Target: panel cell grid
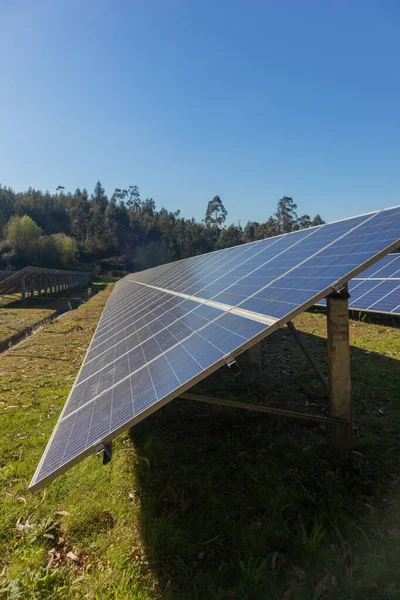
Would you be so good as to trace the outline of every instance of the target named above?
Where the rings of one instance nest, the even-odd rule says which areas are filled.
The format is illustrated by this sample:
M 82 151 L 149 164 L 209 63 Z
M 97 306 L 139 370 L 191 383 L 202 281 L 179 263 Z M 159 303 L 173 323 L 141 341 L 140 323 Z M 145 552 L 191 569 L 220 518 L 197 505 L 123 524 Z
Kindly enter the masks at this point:
M 385 281 L 371 279 L 381 272 L 386 275 L 389 268 L 395 268 L 397 259 L 388 258 L 379 266 L 379 260 L 400 245 L 400 207 L 390 209 L 287 234 L 183 260 L 129 275 L 116 284 L 104 310 L 82 366 L 52 436 L 31 482 L 31 489 L 39 488 L 96 449 L 100 443 L 106 443 L 223 365 L 229 359 L 271 333 L 283 324 L 365 270 L 369 277 L 368 282 L 354 280 L 354 288 L 365 302 L 377 307 L 396 301 L 395 290 Z M 400 272 L 399 263 L 393 272 Z
M 356 310 L 396 315 L 400 315 L 400 253 L 396 253 L 387 255 L 355 277 L 349 281 L 349 290 L 350 296 L 349 307 Z M 321 299 L 318 303 L 321 307 L 326 305 L 325 299 Z M 376 246 L 371 241 L 369 246 Z

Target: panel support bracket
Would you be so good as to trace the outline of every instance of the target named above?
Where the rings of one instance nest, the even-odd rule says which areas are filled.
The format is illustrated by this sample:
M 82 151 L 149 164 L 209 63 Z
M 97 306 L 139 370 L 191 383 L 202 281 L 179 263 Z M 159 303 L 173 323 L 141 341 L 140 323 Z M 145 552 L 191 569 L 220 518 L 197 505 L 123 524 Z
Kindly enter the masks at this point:
M 225 360 L 226 364 L 235 377 L 241 373 L 241 369 L 236 360 L 233 356 L 229 356 L 225 358 Z
M 336 288 L 334 283 L 334 291 L 326 297 L 329 298 L 347 300 L 350 298 L 350 294 L 348 290 L 348 286 L 346 283 L 345 285 L 341 284 L 340 287 Z
M 97 445 L 96 446 L 96 452 L 98 456 L 102 455 L 103 465 L 107 464 L 111 461 L 112 457 L 112 443 L 105 444 L 101 443 Z

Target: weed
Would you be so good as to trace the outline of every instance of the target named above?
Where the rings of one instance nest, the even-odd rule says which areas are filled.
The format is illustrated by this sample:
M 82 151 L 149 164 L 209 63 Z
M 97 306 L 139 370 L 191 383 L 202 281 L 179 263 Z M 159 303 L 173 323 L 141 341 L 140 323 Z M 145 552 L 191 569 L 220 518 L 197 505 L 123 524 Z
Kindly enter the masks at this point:
M 316 517 L 313 523 L 309 532 L 307 532 L 304 524 L 301 524 L 301 542 L 307 555 L 313 558 L 320 549 L 322 541 L 325 535 L 325 532 L 323 524 L 319 517 Z
M 29 517 L 24 523 L 19 519 L 16 527 L 18 531 L 22 534 L 27 536 L 34 540 L 39 539 L 45 539 L 54 541 L 56 538 L 56 524 L 51 517 L 46 517 L 36 523 L 34 522 L 30 522 Z
M 69 589 L 67 577 L 65 573 L 58 569 L 49 569 L 44 567 L 40 567 L 36 570 L 28 568 L 20 574 L 18 578 L 10 581 L 6 587 L 0 590 L 0 595 L 9 600 L 19 599 L 34 600 L 42 600 L 45 598 L 48 600 L 65 598 L 65 592 Z

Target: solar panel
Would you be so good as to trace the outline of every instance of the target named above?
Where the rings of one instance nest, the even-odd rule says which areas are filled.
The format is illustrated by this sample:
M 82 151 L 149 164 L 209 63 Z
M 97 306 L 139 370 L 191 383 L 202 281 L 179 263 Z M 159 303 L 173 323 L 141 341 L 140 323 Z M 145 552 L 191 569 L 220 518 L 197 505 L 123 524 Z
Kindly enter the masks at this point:
M 0 281 L 1 281 L 7 278 L 13 274 L 13 271 L 7 270 L 4 270 L 0 271 Z
M 357 310 L 395 315 L 400 315 L 400 253 L 387 255 L 372 266 L 362 272 L 362 274 L 352 279 L 349 283 L 350 300 L 349 301 L 349 308 Z M 326 305 L 326 301 L 323 299 L 318 302 L 318 305 L 322 306 Z
M 83 283 L 89 283 L 91 275 L 89 272 L 61 270 L 27 266 L 20 270 L 14 271 L 0 272 L 0 296 L 5 295 L 9 295 L 17 293 L 21 290 L 21 280 L 25 279 L 37 286 L 37 282 L 48 277 L 65 276 L 71 275 L 71 276 L 79 278 Z M 1 277 L 1 273 L 6 273 L 7 277 Z
M 107 303 L 83 363 L 58 422 L 32 480 L 31 489 L 36 490 L 89 454 L 185 391 L 239 354 L 330 293 L 399 245 L 400 241 L 400 207 L 397 207 L 194 257 L 129 275 L 117 283 Z

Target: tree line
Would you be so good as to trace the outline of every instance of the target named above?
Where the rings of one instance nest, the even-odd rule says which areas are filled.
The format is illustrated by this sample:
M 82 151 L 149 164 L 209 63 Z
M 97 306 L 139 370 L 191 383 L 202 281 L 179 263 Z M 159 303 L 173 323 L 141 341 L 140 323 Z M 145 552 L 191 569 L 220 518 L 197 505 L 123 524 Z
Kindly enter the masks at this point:
M 92 194 L 78 188 L 74 193 L 67 192 L 60 185 L 54 194 L 30 188 L 24 192 L 16 192 L 11 188 L 0 185 L 0 269 L 18 269 L 28 265 L 56 268 L 92 269 L 96 272 L 125 272 L 145 269 L 156 265 L 293 231 L 324 223 L 318 214 L 312 219 L 307 215 L 297 216 L 297 206 L 292 198 L 284 196 L 277 202 L 277 211 L 263 223 L 248 221 L 244 227 L 239 224 L 226 225 L 227 211 L 218 195 L 207 203 L 204 219 L 200 222 L 182 217 L 179 210 L 172 212 L 163 207 L 158 210 L 152 197 L 142 201 L 138 186 L 130 186 L 126 189 L 116 188 L 109 199 L 99 181 Z

